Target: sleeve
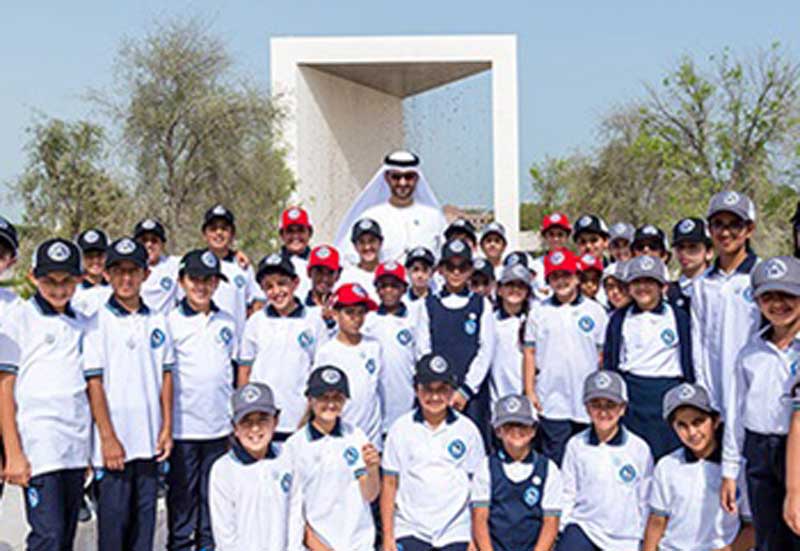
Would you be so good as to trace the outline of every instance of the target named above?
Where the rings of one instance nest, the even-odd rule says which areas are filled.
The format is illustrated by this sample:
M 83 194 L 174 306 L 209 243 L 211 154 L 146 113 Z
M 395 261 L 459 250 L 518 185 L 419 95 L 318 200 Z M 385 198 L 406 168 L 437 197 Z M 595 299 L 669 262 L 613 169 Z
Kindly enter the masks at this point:
M 552 460 L 548 460 L 548 466 L 547 477 L 544 484 L 543 490 L 542 507 L 544 516 L 551 516 L 560 517 L 562 512 L 563 504 L 563 477 L 561 472 L 557 465 Z
M 655 467 L 649 500 L 649 509 L 651 514 L 666 518 L 670 517 L 670 505 L 671 499 L 669 486 L 667 476 L 668 475 L 666 466 L 665 457 Z
M 305 519 L 303 507 L 303 499 L 301 475 L 298 462 L 296 460 L 296 450 L 290 439 L 285 445 L 282 452 L 288 455 L 290 459 L 291 471 L 291 481 L 289 499 L 289 511 L 287 525 L 287 551 L 300 551 L 304 549 L 303 544 L 303 539 L 305 527 Z
M 217 551 L 235 551 L 239 550 L 235 518 L 236 502 L 237 496 L 219 459 L 212 467 L 209 480 L 209 509 L 211 520 L 212 531 Z
M 417 329 L 415 342 L 416 352 L 415 356 L 419 358 L 426 354 L 430 353 L 432 349 L 430 330 L 430 322 L 425 299 L 420 299 L 413 304 L 415 308 L 416 324 Z
M 245 303 L 248 305 L 255 301 L 265 302 L 266 300 L 263 291 L 257 284 L 254 271 L 252 265 L 247 267 L 247 283 L 245 289 Z
M 737 479 L 740 471 L 742 460 L 742 448 L 744 440 L 743 412 L 746 389 L 743 364 L 744 356 L 747 352 L 747 346 L 739 354 L 734 367 L 734 372 L 730 378 L 728 392 L 724 398 L 726 402 L 725 407 L 726 415 L 724 427 L 722 458 L 722 474 L 723 478 Z
M 491 500 L 491 483 L 488 457 L 481 462 L 472 479 L 470 493 L 470 502 L 472 508 L 488 508 Z
M 356 479 L 366 475 L 367 471 L 362 452 L 363 446 L 370 442 L 363 431 L 356 427 L 353 434 L 352 444 L 356 451 L 355 458 L 351 467 L 353 474 Z
M 394 423 L 387 436 L 384 446 L 382 460 L 382 470 L 384 474 L 390 475 L 399 476 L 402 466 L 400 451 L 398 448 L 398 435 L 402 419 Z
M 562 478 L 562 518 L 561 527 L 568 525 L 570 515 L 574 507 L 577 493 L 577 486 L 578 482 L 577 477 L 577 462 L 575 441 L 572 439 L 568 441 L 561 468 Z
M 530 311 L 526 319 L 524 328 L 523 339 L 523 348 L 535 348 L 536 344 L 537 320 L 539 312 L 538 308 L 534 306 Z
M 95 314 L 89 322 L 85 335 L 83 345 L 84 371 L 84 377 L 87 379 L 94 377 L 102 377 L 104 370 L 108 365 L 104 343 L 103 327 L 99 313 Z
M 175 366 L 176 362 L 176 357 L 174 343 L 170 327 L 165 318 L 164 319 L 163 328 L 165 336 L 165 340 L 162 355 L 162 370 L 165 372 L 171 372 Z
M 250 366 L 254 363 L 258 351 L 257 338 L 257 330 L 256 319 L 252 317 L 246 321 L 245 326 L 238 348 L 238 354 L 237 363 L 241 365 Z
M 642 478 L 637 489 L 638 499 L 639 517 L 641 522 L 640 533 L 644 533 L 645 528 L 648 516 L 648 511 L 649 507 L 648 502 L 653 479 L 653 458 L 649 447 L 645 443 L 644 450 L 646 457 L 644 462 Z
M 20 320 L 20 316 L 12 313 L 3 322 L 0 331 L 0 373 L 8 373 L 17 375 L 21 361 L 21 350 L 19 342 L 18 327 Z
M 478 470 L 481 464 L 486 458 L 485 450 L 482 438 L 478 429 L 471 421 L 468 421 L 471 426 L 470 442 L 468 447 L 467 456 L 464 463 L 464 467 L 470 479 L 474 477 L 474 475 Z M 463 420 L 467 420 L 466 416 Z
M 476 395 L 488 372 L 494 354 L 496 334 L 495 321 L 493 310 L 488 299 L 484 298 L 483 303 L 483 310 L 480 323 L 479 342 L 478 350 L 469 367 L 466 374 L 464 384 L 460 390 L 466 390 L 469 398 Z
M 387 402 L 390 398 L 387 389 L 387 380 L 386 382 L 388 368 L 387 367 L 386 356 L 383 351 L 383 346 L 380 341 L 376 339 L 379 351 L 378 367 L 379 371 L 378 384 L 378 396 L 380 408 L 381 426 L 381 433 L 386 434 L 389 428 L 387 424 L 387 418 L 386 414 L 387 406 Z
M 695 382 L 706 390 L 714 401 L 710 379 L 708 350 L 705 337 L 705 325 L 707 321 L 705 315 L 706 298 L 704 292 L 703 275 L 698 280 L 694 282 L 691 289 L 690 310 L 690 328 L 692 351 L 692 357 L 695 373 Z M 719 408 L 720 404 L 712 404 Z

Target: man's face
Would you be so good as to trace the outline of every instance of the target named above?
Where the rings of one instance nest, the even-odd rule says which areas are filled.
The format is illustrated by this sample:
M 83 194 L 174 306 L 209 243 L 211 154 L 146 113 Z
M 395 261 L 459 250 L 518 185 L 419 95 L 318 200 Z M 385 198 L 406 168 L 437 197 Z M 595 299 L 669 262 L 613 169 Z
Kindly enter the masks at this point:
M 389 187 L 392 197 L 404 202 L 412 201 L 419 175 L 415 170 L 390 170 L 385 172 L 384 177 Z
M 279 232 L 280 236 L 287 251 L 292 254 L 302 254 L 308 246 L 312 235 L 311 228 L 303 225 L 295 224 L 291 224 Z

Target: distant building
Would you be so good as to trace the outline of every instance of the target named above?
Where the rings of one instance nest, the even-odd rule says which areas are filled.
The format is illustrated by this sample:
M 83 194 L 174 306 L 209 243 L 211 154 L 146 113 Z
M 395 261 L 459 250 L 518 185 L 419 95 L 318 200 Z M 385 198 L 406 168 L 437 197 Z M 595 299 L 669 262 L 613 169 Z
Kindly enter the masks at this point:
M 494 220 L 494 214 L 492 210 L 483 207 L 469 206 L 458 207 L 453 205 L 446 205 L 442 208 L 448 223 L 458 218 L 463 218 L 469 221 L 475 226 L 478 231 L 485 225 Z

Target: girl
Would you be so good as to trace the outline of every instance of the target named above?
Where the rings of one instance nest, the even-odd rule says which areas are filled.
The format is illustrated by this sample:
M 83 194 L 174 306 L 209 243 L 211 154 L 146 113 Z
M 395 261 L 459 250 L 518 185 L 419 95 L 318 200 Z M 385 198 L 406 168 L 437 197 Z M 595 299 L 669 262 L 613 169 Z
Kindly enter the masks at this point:
M 340 369 L 332 366 L 320 366 L 310 374 L 305 394 L 308 398 L 307 420 L 287 442 L 286 448 L 294 459 L 294 482 L 299 487 L 305 519 L 305 545 L 311 551 L 371 551 L 374 545 L 375 532 L 369 503 L 377 499 L 380 487 L 380 455 L 361 430 L 341 420 L 344 405 L 350 394 L 347 375 Z
M 611 264 L 605 268 L 602 277 L 602 283 L 608 302 L 607 308 L 610 314 L 615 310 L 623 308 L 632 303 L 627 284 L 627 261 L 618 261 Z

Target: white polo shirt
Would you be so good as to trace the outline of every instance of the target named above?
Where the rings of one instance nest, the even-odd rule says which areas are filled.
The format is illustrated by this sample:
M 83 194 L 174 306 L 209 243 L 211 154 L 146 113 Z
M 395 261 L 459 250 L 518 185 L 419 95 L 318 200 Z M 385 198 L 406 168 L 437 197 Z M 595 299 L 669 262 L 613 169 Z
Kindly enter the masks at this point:
M 192 309 L 185 299 L 167 315 L 168 332 L 172 337 L 175 352 L 173 412 L 173 437 L 177 439 L 192 440 L 220 438 L 230 433 L 231 423 L 229 412 L 229 405 L 232 392 L 232 361 L 238 357 L 238 343 L 235 337 L 235 321 L 229 314 L 218 309 L 213 303 L 209 314 L 203 314 Z
M 91 285 L 84 281 L 76 287 L 75 293 L 70 302 L 74 309 L 89 317 L 95 314 L 100 307 L 107 301 L 112 292 L 111 286 L 107 284 L 101 284 Z
M 574 436 L 568 441 L 561 469 L 564 483 L 562 525 L 577 524 L 595 545 L 606 551 L 638 551 L 643 537 L 648 510 L 648 498 L 653 468 L 653 462 L 649 447 L 643 440 L 620 425 L 619 433 L 607 443 L 599 443 L 595 432 L 591 427 Z
M 720 503 L 720 491 L 722 479 L 719 453 L 707 459 L 697 459 L 688 449 L 681 447 L 660 459 L 655 468 L 649 501 L 650 513 L 668 519 L 666 531 L 658 547 L 666 551 L 702 551 L 722 548 L 732 543 L 740 529 L 739 515 L 726 513 Z
M 680 360 L 680 351 L 679 334 L 672 306 L 664 300 L 653 311 L 642 311 L 634 304 L 625 317 L 622 326 L 622 342 L 619 367 L 620 371 L 643 377 L 682 377 L 683 373 Z
M 232 316 L 236 322 L 237 334 L 240 339 L 247 319 L 247 308 L 254 301 L 266 302 L 265 295 L 256 282 L 252 265 L 242 269 L 232 252 L 226 257 L 220 261 L 221 272 L 228 278 L 227 282 L 221 280 L 212 298 L 218 307 Z
M 739 355 L 731 379 L 725 407 L 728 414 L 725 425 L 723 456 L 723 473 L 725 477 L 735 479 L 739 473 L 746 430 L 761 434 L 788 435 L 792 409 L 791 395 L 800 364 L 800 335 L 796 335 L 787 349 L 782 350 L 769 340 L 770 326 L 752 336 Z
M 313 364 L 316 351 L 328 336 L 321 316 L 313 314 L 296 300 L 296 308 L 287 316 L 282 318 L 270 304 L 247 320 L 239 349 L 239 365 L 251 366 L 250 382 L 266 383 L 273 391 L 277 406 L 281 411 L 277 431 L 291 433 L 296 430 L 307 406 L 307 399 L 304 394 L 309 373 Z
M 597 302 L 579 295 L 571 304 L 561 304 L 555 296 L 534 305 L 527 319 L 524 337 L 524 346 L 534 348 L 537 369 L 536 382 L 536 392 L 543 407 L 543 417 L 552 420 L 570 420 L 586 423 L 590 422 L 582 399 L 583 382 L 587 376 L 598 369 L 600 355 L 605 339 L 608 316 L 603 307 Z
M 209 506 L 212 530 L 215 546 L 218 551 L 292 551 L 304 549 L 301 544 L 304 527 L 300 505 L 300 494 L 293 480 L 291 454 L 273 445 L 265 460 L 255 460 L 244 451 L 239 444 L 235 444 L 232 450 L 215 461 L 210 471 L 209 484 Z
M 113 295 L 93 319 L 84 341 L 84 357 L 87 377 L 101 376 L 111 420 L 117 437 L 125 450 L 125 460 L 150 459 L 156 456 L 157 439 L 162 426 L 161 403 L 161 392 L 164 373 L 172 370 L 175 361 L 173 345 L 164 315 L 152 311 L 143 303 L 137 312 L 131 313 L 124 309 Z M 104 466 L 99 433 L 94 426 L 92 464 L 98 468 Z
M 497 399 L 510 394 L 522 394 L 524 390 L 522 378 L 522 352 L 521 333 L 526 321 L 527 315 L 522 313 L 516 316 L 511 316 L 500 307 L 495 310 L 495 325 L 496 335 L 494 352 L 490 369 L 490 386 L 491 406 L 492 412 Z
M 415 347 L 417 328 L 416 322 L 406 305 L 402 305 L 396 314 L 389 314 L 383 309 L 368 314 L 362 330 L 364 335 L 376 339 L 381 345 L 384 363 L 382 372 L 385 397 L 382 432 L 385 434 L 396 419 L 413 408 L 415 396 L 413 381 L 416 360 Z
M 374 271 L 367 271 L 355 265 L 346 265 L 343 269 L 338 281 L 336 287 L 346 283 L 358 283 L 366 291 L 370 299 L 380 304 L 380 299 L 374 284 Z
M 383 456 L 383 470 L 385 474 L 399 477 L 395 506 L 395 538 L 416 537 L 438 548 L 454 543 L 471 541 L 471 523 L 469 505 L 471 480 L 485 458 L 484 448 L 479 431 L 471 420 L 453 410 L 449 410 L 447 419 L 434 429 L 425 422 L 420 410 L 416 409 L 398 418 L 389 431 Z
M 383 378 L 384 362 L 380 343 L 372 338 L 364 336 L 358 345 L 349 346 L 334 338 L 321 346 L 316 355 L 315 366 L 331 365 L 340 368 L 347 376 L 350 394 L 342 412 L 342 420 L 361 429 L 378 449 L 382 449 L 382 412 L 384 395 L 383 388 Z
M 368 440 L 365 434 L 358 428 L 340 420 L 330 434 L 321 433 L 310 423 L 291 436 L 285 444 L 294 459 L 294 483 L 298 485 L 301 494 L 305 519 L 318 538 L 330 548 L 345 551 L 372 551 L 374 547 L 375 532 L 370 505 L 362 496 L 360 478 L 366 476 L 366 468 L 361 451 Z
M 153 312 L 166 314 L 176 305 L 178 298 L 178 277 L 180 258 L 176 256 L 162 256 L 156 264 L 149 266 L 150 273 L 142 285 L 140 290 L 141 298 Z
M 87 466 L 90 454 L 90 437 L 91 417 L 86 389 L 82 344 L 88 321 L 84 316 L 70 308 L 63 314 L 59 314 L 39 294 L 26 301 L 18 301 L 5 310 L 0 331 L 0 371 L 16 374 L 14 393 L 17 405 L 16 421 L 23 450 L 31 465 L 32 477 L 63 469 L 83 468 Z
M 307 248 L 303 255 L 291 254 L 283 247 L 281 249 L 281 254 L 288 255 L 294 267 L 299 283 L 295 292 L 296 296 L 305 297 L 311 288 L 311 283 L 307 268 L 308 266 L 308 259 L 310 252 L 310 247 Z

